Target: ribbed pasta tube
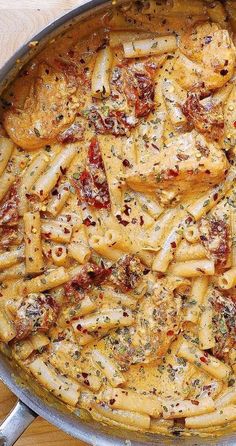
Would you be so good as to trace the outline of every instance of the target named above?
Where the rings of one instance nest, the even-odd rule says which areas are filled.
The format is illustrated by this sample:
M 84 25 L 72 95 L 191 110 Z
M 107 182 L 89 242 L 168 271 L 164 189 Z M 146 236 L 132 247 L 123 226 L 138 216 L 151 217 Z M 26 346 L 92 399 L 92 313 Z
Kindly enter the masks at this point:
M 41 223 L 40 216 L 39 212 L 28 212 L 23 215 L 24 227 L 25 249 L 25 256 L 26 274 L 33 274 L 37 273 L 42 272 L 43 266 L 43 259 L 41 237 Z
M 92 96 L 100 98 L 106 97 L 110 95 L 110 72 L 112 65 L 113 55 L 112 57 L 112 52 L 109 45 L 98 52 L 92 76 Z
M 33 186 L 31 190 L 33 194 L 37 195 L 42 202 L 49 194 L 56 184 L 62 173 L 64 171 L 69 167 L 78 149 L 77 145 L 68 145 L 67 147 L 57 154 L 53 160 L 51 161 L 50 165 L 46 171 L 41 175 Z
M 126 42 L 123 44 L 124 54 L 126 58 L 133 58 L 149 56 L 154 54 L 157 55 L 172 52 L 177 49 L 177 41 L 175 35 L 170 35 L 149 39 Z

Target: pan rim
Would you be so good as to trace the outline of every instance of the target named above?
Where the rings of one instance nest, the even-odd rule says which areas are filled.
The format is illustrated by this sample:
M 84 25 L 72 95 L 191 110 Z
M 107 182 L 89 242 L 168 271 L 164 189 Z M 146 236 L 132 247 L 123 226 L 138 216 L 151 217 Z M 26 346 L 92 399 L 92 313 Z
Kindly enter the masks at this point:
M 39 415 L 66 433 L 93 446 L 153 446 L 157 445 L 176 446 L 184 446 L 186 441 L 186 446 L 204 446 L 208 444 L 214 446 L 236 446 L 236 432 L 233 436 L 230 434 L 220 437 L 211 437 L 203 438 L 195 436 L 174 438 L 175 437 L 153 436 L 149 437 L 150 441 L 136 440 L 132 440 L 132 432 L 126 429 L 124 438 L 105 433 L 97 429 L 96 425 L 88 424 L 73 413 L 65 413 L 47 403 L 31 390 L 27 387 L 23 387 L 18 384 L 12 367 L 8 362 L 5 356 L 0 353 L 0 380 L 25 404 Z M 84 13 L 96 11 L 97 7 L 104 7 L 112 2 L 109 0 L 86 0 L 84 4 L 79 6 L 60 16 L 54 21 L 50 23 L 17 50 L 3 65 L 0 70 L 0 84 L 6 80 L 10 73 L 14 68 L 17 60 L 19 60 L 30 52 L 29 45 L 30 41 L 40 41 L 47 36 L 49 36 L 57 29 Z M 101 422 L 96 424 L 102 428 Z M 108 427 L 107 430 L 112 430 L 112 427 Z

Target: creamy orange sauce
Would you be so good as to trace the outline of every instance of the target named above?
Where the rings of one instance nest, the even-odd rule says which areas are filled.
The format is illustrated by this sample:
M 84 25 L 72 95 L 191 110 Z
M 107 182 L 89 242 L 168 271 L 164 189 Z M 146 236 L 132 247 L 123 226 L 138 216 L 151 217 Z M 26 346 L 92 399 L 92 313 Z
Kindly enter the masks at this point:
M 236 92 L 235 80 L 234 11 L 231 3 L 174 0 L 160 3 L 152 0 L 148 2 L 131 2 L 72 27 L 42 51 L 24 67 L 2 97 L 0 151 L 0 338 L 3 348 L 7 345 L 14 359 L 45 388 L 71 408 L 81 407 L 102 423 L 152 433 L 217 435 L 234 428 L 236 417 L 236 397 L 235 382 L 236 362 L 235 291 L 236 279 L 235 166 L 236 122 L 235 110 Z

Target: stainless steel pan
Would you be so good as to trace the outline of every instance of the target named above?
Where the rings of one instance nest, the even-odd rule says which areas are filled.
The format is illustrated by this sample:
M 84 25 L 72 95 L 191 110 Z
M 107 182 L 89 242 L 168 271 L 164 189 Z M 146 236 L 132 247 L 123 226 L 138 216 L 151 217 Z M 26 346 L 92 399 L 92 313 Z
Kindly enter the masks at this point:
M 36 383 L 30 383 L 21 370 L 5 356 L 0 353 L 0 378 L 19 399 L 15 407 L 0 427 L 0 446 L 10 446 L 14 444 L 19 437 L 34 419 L 39 415 L 67 433 L 94 446 L 152 446 L 156 445 L 163 446 L 203 446 L 207 445 L 222 446 L 236 446 L 236 433 L 219 438 L 201 438 L 197 437 L 185 438 L 179 438 L 178 434 L 174 437 L 168 438 L 160 436 L 148 434 L 141 434 L 110 427 L 103 426 L 94 421 L 84 417 L 83 412 L 71 413 L 64 406 L 39 388 Z M 18 72 L 22 65 L 32 57 L 35 51 L 39 51 L 51 38 L 62 31 L 73 23 L 88 18 L 98 10 L 104 9 L 112 7 L 111 3 L 103 0 L 88 1 L 83 5 L 66 14 L 48 26 L 31 40 L 40 42 L 36 49 L 30 51 L 27 44 L 22 47 L 4 66 L 0 71 L 0 92 Z

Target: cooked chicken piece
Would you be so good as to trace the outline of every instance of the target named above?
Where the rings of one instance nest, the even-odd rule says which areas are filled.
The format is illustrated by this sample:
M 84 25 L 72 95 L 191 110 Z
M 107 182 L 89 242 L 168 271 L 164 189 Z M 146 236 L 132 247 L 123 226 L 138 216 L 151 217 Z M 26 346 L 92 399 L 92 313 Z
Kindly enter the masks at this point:
M 159 193 L 161 198 L 162 191 L 171 191 L 176 196 L 185 192 L 197 190 L 198 192 L 207 190 L 208 188 L 224 179 L 228 166 L 228 162 L 223 152 L 217 148 L 214 144 L 207 142 L 203 135 L 198 134 L 195 130 L 190 133 L 184 133 L 178 136 L 172 138 L 168 144 L 164 146 L 162 150 L 150 150 L 150 156 L 146 158 L 145 163 L 141 162 L 134 166 L 133 170 L 130 170 L 126 178 L 126 182 L 132 189 L 143 192 L 151 192 L 155 191 Z
M 232 90 L 227 100 L 224 105 L 224 130 L 223 145 L 226 150 L 231 149 L 232 149 L 235 154 L 236 142 L 236 86 L 234 85 Z
M 200 240 L 206 249 L 209 256 L 211 258 L 215 261 L 218 270 L 222 269 L 226 264 L 230 250 L 229 243 L 229 228 L 227 224 L 224 220 L 220 219 L 212 218 L 202 218 L 199 223 Z
M 179 50 L 176 54 L 176 61 L 174 67 L 177 81 L 186 89 L 190 89 L 200 83 L 204 83 L 205 89 L 210 90 L 221 87 L 232 77 L 234 70 L 236 54 L 235 47 L 231 39 L 227 30 L 220 29 L 218 25 L 214 23 L 206 22 L 193 27 L 180 37 Z
M 135 327 L 126 327 L 119 330 L 107 337 L 106 341 L 113 352 L 115 358 L 125 370 L 132 364 L 143 362 L 147 363 L 158 360 L 164 356 L 173 340 L 178 333 L 182 322 L 181 303 L 181 298 L 175 296 L 174 291 L 177 286 L 175 280 L 168 278 L 158 279 L 152 291 L 143 297 L 137 310 L 136 321 Z
M 4 125 L 7 132 L 14 142 L 21 147 L 28 150 L 38 149 L 54 140 L 58 134 L 64 131 L 73 121 L 76 113 L 76 109 L 71 99 L 76 90 L 75 86 L 62 70 L 52 67 L 45 63 L 41 63 L 38 68 L 37 76 L 33 78 L 31 87 L 22 107 L 19 107 L 17 103 L 12 105 L 10 109 L 5 112 L 4 119 Z M 24 82 L 24 78 L 22 78 L 22 83 Z
M 50 296 L 46 296 L 43 294 L 30 294 L 25 298 L 23 299 L 20 306 L 17 311 L 15 322 L 16 334 L 17 332 L 16 339 L 20 340 L 25 338 L 31 334 L 38 331 L 43 332 L 47 332 L 52 325 L 55 321 L 58 313 L 58 306 L 55 300 Z
M 236 302 L 234 298 L 229 295 L 225 294 L 217 289 L 213 289 L 211 295 L 210 300 L 212 304 L 214 312 L 213 319 L 213 331 L 214 329 L 216 343 L 213 349 L 213 355 L 220 359 L 224 361 L 229 362 L 229 352 L 231 349 L 236 347 Z

